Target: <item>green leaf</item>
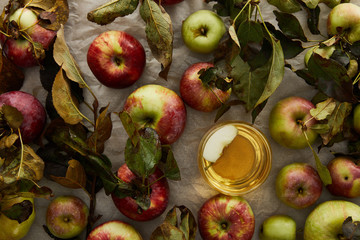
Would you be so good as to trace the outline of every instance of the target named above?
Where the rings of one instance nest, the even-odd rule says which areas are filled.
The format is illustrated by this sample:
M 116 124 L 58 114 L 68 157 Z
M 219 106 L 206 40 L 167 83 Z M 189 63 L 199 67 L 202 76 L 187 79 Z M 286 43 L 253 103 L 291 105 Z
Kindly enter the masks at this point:
M 332 98 L 328 98 L 328 99 L 324 101 L 317 104 L 316 103 L 316 107 L 310 110 L 310 114 L 317 120 L 323 120 L 327 118 L 327 116 L 331 114 L 334 110 L 336 106 L 336 102 Z
M 291 39 L 298 39 L 304 42 L 307 42 L 307 39 L 305 35 L 301 25 L 297 18 L 291 14 L 278 12 L 279 11 L 273 11 L 276 17 L 279 27 L 284 35 L 290 38 Z
M 148 44 L 154 57 L 161 63 L 161 71 L 158 75 L 166 80 L 172 62 L 173 40 L 173 29 L 171 19 L 163 7 L 152 0 L 143 0 L 140 9 L 140 14 L 142 18 L 145 22 L 146 26 L 145 30 Z
M 11 208 L 1 211 L 0 215 L 1 214 L 3 214 L 10 219 L 15 220 L 20 224 L 25 221 L 29 218 L 33 211 L 33 206 L 32 202 L 28 200 L 24 200 L 24 201 L 17 203 L 11 206 Z
M 29 179 L 20 179 L 3 188 L 0 187 L 1 193 L 3 195 L 13 195 L 21 197 L 33 198 L 35 198 L 33 197 L 50 199 L 52 195 L 52 191 L 50 188 L 46 187 L 41 187 L 38 185 L 33 181 Z
M 130 138 L 133 145 L 136 146 L 139 140 L 140 136 L 135 123 L 133 122 L 129 113 L 125 111 L 121 111 L 123 112 L 118 113 L 118 115 L 121 121 L 123 126 L 129 137 Z
M 315 160 L 316 166 L 317 171 L 322 181 L 325 186 L 330 184 L 332 183 L 332 179 L 330 173 L 328 169 L 325 165 L 323 165 L 320 159 L 312 147 L 311 148 L 312 152 Z
M 85 170 L 84 169 L 80 162 L 74 159 L 68 161 L 68 166 L 65 177 L 56 176 L 52 176 L 51 174 L 50 178 L 54 181 L 67 188 L 76 189 L 81 188 L 85 189 L 86 185 L 86 179 L 87 179 Z
M 305 3 L 305 4 L 308 8 L 313 9 L 317 7 L 320 1 L 321 0 L 300 0 Z
M 155 171 L 156 167 L 159 162 L 161 158 L 161 144 L 158 135 L 154 129 L 150 128 L 146 128 L 140 131 L 140 137 L 137 145 L 133 145 L 130 139 L 128 139 L 125 149 L 125 161 L 130 170 L 136 174 L 136 175 L 141 177 L 146 178 L 151 175 Z
M 87 14 L 87 19 L 92 22 L 94 22 L 100 25 L 105 25 L 110 23 L 114 21 L 116 18 L 125 16 L 133 13 L 136 9 L 139 3 L 139 0 L 112 0 L 98 7 Z
M 237 33 L 240 44 L 243 49 L 247 44 L 251 42 L 256 43 L 260 43 L 263 41 L 264 37 L 262 26 L 260 23 L 253 21 L 243 21 L 238 28 Z
M 353 94 L 353 87 L 352 82 L 347 73 L 347 69 L 342 66 L 342 65 L 331 59 L 322 58 L 319 54 L 313 53 L 309 60 L 308 65 L 309 74 L 317 78 L 317 88 L 328 96 L 342 102 L 348 102 L 352 103 L 357 101 L 356 100 Z
M 150 240 L 169 240 L 167 239 L 176 240 L 186 240 L 186 239 L 183 232 L 178 228 L 174 226 L 167 222 L 165 222 L 155 229 L 150 238 Z
M 61 28 L 58 30 L 56 39 L 54 44 L 53 55 L 54 59 L 58 65 L 62 67 L 66 73 L 67 76 L 70 80 L 75 82 L 79 84 L 79 86 L 83 88 L 84 87 L 88 85 L 86 83 L 82 76 L 80 69 L 75 60 L 71 54 L 69 49 L 66 43 L 64 33 L 64 28 L 62 25 Z
M 295 0 L 267 0 L 268 3 L 276 7 L 282 12 L 289 13 L 293 13 L 297 12 L 301 10 L 301 5 Z
M 180 206 L 177 208 L 179 208 L 181 212 L 181 217 L 180 215 L 181 220 L 180 225 L 179 227 L 184 234 L 186 239 L 187 240 L 195 240 L 197 227 L 196 221 L 194 216 L 190 210 L 186 207 L 184 206 Z
M 72 96 L 70 87 L 69 83 L 63 74 L 62 67 L 56 76 L 53 85 L 52 90 L 52 94 L 53 104 L 58 114 L 63 118 L 66 123 L 72 124 L 76 124 L 82 122 L 83 116 L 80 111 L 78 107 L 78 103 L 76 99 Z
M 318 29 L 319 23 L 320 9 L 318 5 L 315 9 L 305 8 L 305 9 L 307 12 L 308 17 L 307 18 L 307 25 L 311 33 L 315 35 L 320 34 L 319 27 Z
M 180 170 L 177 164 L 176 160 L 174 156 L 170 145 L 163 145 L 162 148 L 162 156 L 158 166 L 160 170 L 164 173 L 165 177 L 171 180 L 180 181 L 181 179 Z

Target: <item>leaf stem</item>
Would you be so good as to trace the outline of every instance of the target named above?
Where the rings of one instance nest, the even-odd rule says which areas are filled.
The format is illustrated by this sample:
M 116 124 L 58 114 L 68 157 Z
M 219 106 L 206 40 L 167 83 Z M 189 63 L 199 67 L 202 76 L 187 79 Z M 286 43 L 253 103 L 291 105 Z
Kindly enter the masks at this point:
M 241 14 L 247 6 L 248 5 L 250 4 L 252 0 L 248 0 L 244 6 L 237 15 L 234 19 L 234 26 L 235 24 L 237 19 Z
M 21 172 L 23 167 L 24 151 L 24 146 L 21 134 L 20 128 L 18 128 L 19 137 L 21 146 L 21 152 L 20 161 L 19 170 L 17 176 L 17 180 L 21 179 L 20 178 Z
M 157 179 L 147 185 L 146 188 L 148 188 L 157 182 L 166 177 L 165 174 L 163 175 Z
M 259 5 L 256 5 L 256 7 L 259 13 L 259 15 L 261 19 L 263 25 L 270 38 L 273 39 L 273 37 L 269 30 L 268 29 L 266 25 L 263 17 L 261 13 L 261 11 Z

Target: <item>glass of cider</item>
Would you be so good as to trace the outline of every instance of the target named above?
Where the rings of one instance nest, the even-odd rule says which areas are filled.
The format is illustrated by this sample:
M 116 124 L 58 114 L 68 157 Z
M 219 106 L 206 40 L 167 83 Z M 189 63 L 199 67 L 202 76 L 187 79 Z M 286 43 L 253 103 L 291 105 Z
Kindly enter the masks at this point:
M 259 187 L 266 179 L 270 173 L 272 158 L 271 148 L 264 134 L 252 125 L 245 122 L 237 121 L 230 121 L 221 123 L 215 125 L 208 130 L 203 137 L 200 142 L 198 150 L 198 164 L 200 172 L 209 185 L 216 190 L 224 194 L 236 196 L 245 194 Z M 210 137 L 223 127 L 229 125 L 233 125 L 237 130 L 237 134 L 233 139 L 223 150 L 219 158 L 214 162 L 207 161 L 204 157 L 204 150 Z

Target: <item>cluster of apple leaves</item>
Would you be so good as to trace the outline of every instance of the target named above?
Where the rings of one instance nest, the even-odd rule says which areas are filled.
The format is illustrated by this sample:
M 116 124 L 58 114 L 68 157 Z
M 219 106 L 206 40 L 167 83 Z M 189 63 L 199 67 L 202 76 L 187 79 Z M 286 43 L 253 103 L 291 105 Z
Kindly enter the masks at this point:
M 247 110 L 252 112 L 253 122 L 265 106 L 268 99 L 275 91 L 282 81 L 284 73 L 284 60 L 288 51 L 283 52 L 283 47 L 287 45 L 281 41 L 280 37 L 285 35 L 278 31 L 270 24 L 265 22 L 261 14 L 258 1 L 226 0 L 209 0 L 206 2 L 216 2 L 212 7 L 220 16 L 229 18 L 230 22 L 230 26 L 228 30 L 228 38 L 223 42 L 215 53 L 214 58 L 214 63 L 217 71 L 212 70 L 217 78 L 221 77 L 218 72 L 222 74 L 227 73 L 228 79 L 232 79 L 232 91 L 236 96 L 238 100 L 223 103 L 217 114 L 216 120 L 223 114 L 230 109 L 231 105 L 243 104 Z M 261 19 L 258 19 L 258 12 Z M 218 88 L 223 89 L 223 87 Z
M 28 219 L 32 212 L 33 208 L 32 203 L 28 199 L 18 203 L 6 208 L 7 209 L 1 207 L 3 205 L 10 199 L 18 197 L 40 197 L 49 198 L 52 193 L 50 189 L 46 187 L 41 187 L 35 183 L 42 179 L 43 175 L 44 164 L 43 160 L 39 157 L 29 145 L 24 145 L 21 140 L 21 134 L 19 134 L 19 129 L 23 121 L 23 116 L 17 109 L 8 105 L 3 105 L 0 110 L 0 214 L 4 214 L 11 219 L 16 220 L 20 223 Z
M 195 218 L 190 210 L 186 207 L 182 205 L 183 206 L 174 206 L 167 214 L 163 223 L 154 230 L 149 240 L 164 240 L 168 239 L 177 240 L 195 240 L 197 228 Z M 178 216 L 177 210 L 179 210 L 181 216 Z
M 98 7 L 87 14 L 88 20 L 101 25 L 109 24 L 119 17 L 123 17 L 133 13 L 137 8 L 140 3 L 139 13 L 146 24 L 145 30 L 147 41 L 153 55 L 161 64 L 161 70 L 158 75 L 166 80 L 172 62 L 173 40 L 173 31 L 171 19 L 164 8 L 153 0 L 112 0 L 107 3 Z

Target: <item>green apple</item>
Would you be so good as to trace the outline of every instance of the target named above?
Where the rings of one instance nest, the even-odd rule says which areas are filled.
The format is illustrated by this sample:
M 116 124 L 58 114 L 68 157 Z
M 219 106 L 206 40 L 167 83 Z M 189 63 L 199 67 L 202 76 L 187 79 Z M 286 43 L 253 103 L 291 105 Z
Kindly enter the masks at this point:
M 260 240 L 296 240 L 296 222 L 290 217 L 286 215 L 273 215 L 266 219 L 263 223 L 260 230 L 260 235 L 259 233 Z
M 306 220 L 304 230 L 304 240 L 336 240 L 341 239 L 342 231 L 342 227 L 343 223 L 347 217 L 351 216 L 353 221 L 360 221 L 360 207 L 354 203 L 348 201 L 340 200 L 331 200 L 322 203 L 315 208 L 309 215 Z
M 210 53 L 216 49 L 221 39 L 226 31 L 225 25 L 223 21 L 215 12 L 208 10 L 198 10 L 190 15 L 183 21 L 182 26 L 182 37 L 185 44 L 189 49 L 195 52 L 202 53 Z
M 32 213 L 27 220 L 19 224 L 16 220 L 14 220 L 7 218 L 4 214 L 0 214 L 0 227 L 1 225 L 0 238 L 2 240 L 18 240 L 26 236 L 26 235 L 30 229 L 35 219 L 35 213 L 34 202 L 33 198 L 28 198 L 19 197 L 15 198 L 12 198 L 8 200 L 3 200 L 2 202 L 1 209 L 4 210 L 8 209 L 13 205 L 17 203 L 19 203 L 25 200 L 29 200 L 33 205 L 33 211 Z
M 276 142 L 288 148 L 299 149 L 307 147 L 309 141 L 309 144 L 313 144 L 319 135 L 314 131 L 311 128 L 317 121 L 311 116 L 310 111 L 314 106 L 309 100 L 299 97 L 293 96 L 281 100 L 274 106 L 270 114 L 269 123 L 269 128 L 271 136 Z M 307 140 L 303 132 L 303 131 L 307 134 Z

